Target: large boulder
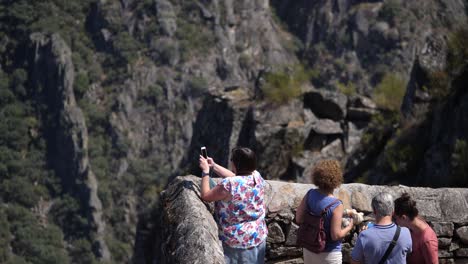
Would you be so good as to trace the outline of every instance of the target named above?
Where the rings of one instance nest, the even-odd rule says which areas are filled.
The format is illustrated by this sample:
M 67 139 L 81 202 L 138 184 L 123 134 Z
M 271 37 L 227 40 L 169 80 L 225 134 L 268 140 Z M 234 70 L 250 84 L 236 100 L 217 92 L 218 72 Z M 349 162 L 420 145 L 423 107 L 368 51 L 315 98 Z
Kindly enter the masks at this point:
M 201 201 L 200 196 L 200 178 L 193 176 L 188 177 L 177 177 L 173 181 L 161 195 L 161 203 L 163 211 L 163 225 L 160 230 L 160 241 L 162 249 L 161 263 L 224 263 L 223 251 L 221 243 L 218 238 L 218 228 L 210 211 L 206 204 Z
M 344 119 L 346 115 L 347 97 L 341 93 L 324 90 L 314 90 L 304 94 L 304 106 L 311 109 L 319 118 L 328 118 L 337 121 Z

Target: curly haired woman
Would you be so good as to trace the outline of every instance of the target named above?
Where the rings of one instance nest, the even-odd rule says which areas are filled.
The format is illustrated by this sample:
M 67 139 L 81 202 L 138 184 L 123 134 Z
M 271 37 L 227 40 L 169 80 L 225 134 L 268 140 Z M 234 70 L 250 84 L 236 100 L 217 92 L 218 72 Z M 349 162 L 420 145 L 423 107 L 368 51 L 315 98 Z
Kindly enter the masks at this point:
M 296 223 L 301 224 L 304 220 L 304 215 L 309 212 L 315 215 L 319 215 L 326 208 L 330 206 L 325 216 L 324 227 L 327 237 L 326 245 L 324 252 L 318 253 L 311 252 L 305 248 L 303 249 L 304 261 L 305 264 L 316 263 L 330 263 L 328 264 L 342 263 L 341 241 L 352 228 L 353 224 L 352 220 L 348 226 L 342 229 L 343 203 L 333 196 L 333 191 L 343 183 L 343 175 L 341 167 L 338 161 L 334 160 L 323 160 L 318 163 L 311 174 L 312 181 L 319 188 L 309 190 L 302 200 L 296 212 Z

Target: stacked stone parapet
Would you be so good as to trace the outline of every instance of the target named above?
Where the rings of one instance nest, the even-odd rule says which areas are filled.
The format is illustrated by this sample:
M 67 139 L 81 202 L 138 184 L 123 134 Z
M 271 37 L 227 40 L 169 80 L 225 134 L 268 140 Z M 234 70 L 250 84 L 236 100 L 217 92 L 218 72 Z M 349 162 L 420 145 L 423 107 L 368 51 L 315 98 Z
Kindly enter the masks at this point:
M 163 253 L 163 263 L 195 263 L 193 259 L 187 259 L 191 256 L 195 257 L 197 263 L 223 263 L 221 243 L 216 239 L 218 230 L 213 217 L 213 203 L 203 203 L 200 199 L 200 179 L 194 176 L 176 177 L 161 196 L 163 211 L 163 227 L 160 246 Z M 334 194 L 342 200 L 345 208 L 352 208 L 365 213 L 366 218 L 372 217 L 371 200 L 378 192 L 389 192 L 396 198 L 405 192 L 409 193 L 416 201 L 421 216 L 432 226 L 438 237 L 439 243 L 439 257 L 440 263 L 468 263 L 468 189 L 456 188 L 437 188 L 439 189 L 401 186 L 377 186 L 361 184 L 343 184 L 340 188 L 336 189 Z M 294 221 L 296 209 L 307 191 L 316 186 L 309 184 L 290 183 L 275 181 L 268 181 L 268 187 L 266 192 L 267 212 L 266 219 L 269 231 L 269 235 L 267 239 L 267 263 L 280 263 L 284 264 L 303 263 L 302 256 L 302 249 L 296 246 L 296 241 L 298 226 Z M 343 248 L 343 263 L 348 263 L 353 246 L 358 234 L 355 230 L 344 239 Z

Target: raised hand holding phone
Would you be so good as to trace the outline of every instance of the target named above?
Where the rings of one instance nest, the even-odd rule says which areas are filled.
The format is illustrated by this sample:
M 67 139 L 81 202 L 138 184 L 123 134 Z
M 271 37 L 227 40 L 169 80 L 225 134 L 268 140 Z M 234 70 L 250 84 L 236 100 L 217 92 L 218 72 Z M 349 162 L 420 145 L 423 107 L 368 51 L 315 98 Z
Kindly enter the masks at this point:
M 201 152 L 202 156 L 206 159 L 208 158 L 207 151 L 205 146 L 201 147 Z
M 201 155 L 206 159 L 207 159 L 208 164 L 211 165 L 208 158 L 207 151 L 205 146 L 201 147 Z M 216 185 L 216 184 L 210 177 L 210 189 L 214 188 Z

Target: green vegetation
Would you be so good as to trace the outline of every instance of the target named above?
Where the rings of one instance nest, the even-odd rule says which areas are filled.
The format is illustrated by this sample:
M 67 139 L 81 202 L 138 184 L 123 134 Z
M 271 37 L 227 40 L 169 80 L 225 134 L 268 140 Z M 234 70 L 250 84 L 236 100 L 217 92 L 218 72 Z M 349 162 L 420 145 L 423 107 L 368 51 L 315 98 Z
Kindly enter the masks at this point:
M 429 76 L 429 85 L 430 89 L 428 89 L 433 98 L 439 100 L 445 98 L 449 95 L 450 89 L 449 77 L 446 71 L 436 71 Z
M 0 207 L 0 263 L 5 263 L 10 257 L 9 246 L 11 239 L 11 237 L 9 223 L 7 220 L 5 209 L 3 207 Z
M 468 144 L 466 140 L 457 139 L 455 143 L 455 147 L 451 157 L 451 161 L 452 171 L 454 179 L 454 184 L 461 186 L 465 186 L 468 181 Z
M 344 84 L 340 82 L 338 83 L 337 84 L 338 90 L 342 93 L 348 96 L 354 95 L 357 93 L 355 84 L 351 82 L 346 83 L 348 84 Z
M 198 96 L 203 94 L 208 88 L 208 84 L 205 78 L 201 77 L 193 77 L 188 81 L 187 85 L 189 89 L 191 97 L 192 96 Z
M 99 179 L 99 194 L 104 197 L 103 203 L 108 206 L 103 214 L 110 215 L 114 205 L 114 191 L 109 187 L 113 179 L 112 160 L 117 160 L 125 150 L 109 137 L 109 123 L 108 118 L 115 94 L 113 84 L 104 80 L 122 80 L 127 74 L 127 64 L 135 63 L 139 53 L 145 51 L 137 37 L 128 33 L 119 21 L 111 21 L 121 25 L 108 25 L 110 29 L 119 28 L 120 32 L 112 32 L 112 42 L 106 53 L 98 53 L 91 35 L 87 30 L 85 24 L 93 0 L 76 1 L 66 2 L 58 0 L 34 1 L 19 0 L 2 2 L 0 9 L 0 54 L 0 119 L 0 213 L 0 263 L 98 263 L 95 256 L 94 231 L 90 225 L 87 211 L 78 194 L 69 190 L 63 191 L 60 175 L 55 175 L 53 163 L 55 145 L 56 115 L 50 108 L 48 97 L 52 87 L 46 87 L 41 83 L 34 83 L 30 78 L 32 57 L 17 56 L 28 49 L 30 34 L 36 32 L 60 34 L 72 51 L 72 59 L 75 69 L 74 92 L 79 104 L 85 115 L 89 137 L 88 152 L 93 170 Z M 98 105 L 84 96 L 93 82 L 100 82 L 108 92 L 104 101 Z M 47 215 L 40 217 L 30 211 L 38 206 L 38 200 L 53 204 Z M 106 230 L 112 237 L 114 232 L 113 228 L 126 220 L 120 220 Z M 120 243 L 131 249 L 131 239 L 121 239 Z M 115 262 L 128 262 L 116 257 Z
M 393 25 L 395 25 L 397 18 L 401 17 L 404 10 L 401 4 L 398 0 L 386 0 L 379 13 L 379 17 L 384 20 Z
M 392 130 L 395 125 L 399 123 L 399 114 L 391 112 L 387 113 L 383 113 L 377 114 L 373 116 L 365 134 L 362 136 L 361 142 L 363 146 L 371 148 L 375 146 L 375 142 L 382 142 L 388 132 Z
M 462 70 L 468 63 L 468 46 L 466 45 L 466 41 L 468 38 L 468 28 L 464 27 L 459 29 L 454 32 L 449 36 L 448 45 L 448 55 L 447 59 L 448 69 L 449 72 L 457 72 Z
M 213 32 L 206 31 L 201 25 L 196 23 L 181 19 L 177 19 L 177 27 L 176 36 L 179 41 L 179 45 L 181 57 L 182 61 L 188 61 L 196 55 L 206 55 L 215 41 Z
M 399 112 L 405 94 L 406 88 L 406 82 L 397 75 L 393 74 L 386 74 L 381 81 L 374 90 L 372 98 L 379 108 L 385 109 L 390 111 Z
M 250 55 L 246 54 L 247 53 L 243 53 L 239 56 L 239 60 L 238 61 L 241 68 L 246 69 L 250 68 L 253 62 L 253 60 Z
M 154 84 L 150 86 L 149 86 L 147 91 L 146 91 L 140 96 L 143 100 L 152 104 L 157 104 L 162 99 L 164 95 L 164 91 L 163 87 L 159 84 Z
M 365 174 L 355 179 L 354 182 L 355 183 L 368 184 L 369 180 L 369 176 L 368 171 L 367 173 L 363 173 Z
M 138 57 L 137 53 L 141 48 L 140 43 L 133 38 L 129 33 L 124 31 L 125 32 L 119 32 L 113 43 L 114 47 L 119 53 L 124 61 L 129 63 L 132 64 L 136 61 Z
M 290 72 L 279 72 L 267 73 L 265 77 L 265 84 L 261 88 L 265 96 L 266 100 L 276 104 L 281 104 L 285 103 L 294 98 L 297 98 L 301 93 L 301 86 L 310 80 L 312 73 L 309 71 L 304 69 L 304 67 L 300 65 L 297 65 L 292 68 Z
M 69 263 L 70 261 L 65 250 L 62 233 L 58 227 L 50 223 L 45 226 L 42 226 L 38 224 L 35 216 L 28 210 L 20 206 L 10 206 L 6 208 L 2 208 L 6 215 L 9 225 L 10 232 L 13 236 L 10 244 L 14 250 L 15 255 L 20 259 L 29 263 Z
M 397 142 L 395 140 L 391 140 L 387 142 L 385 154 L 385 161 L 390 168 L 393 174 L 404 175 L 414 175 L 413 173 L 409 173 L 411 167 L 414 163 L 414 159 L 419 159 L 420 155 L 422 155 L 425 153 L 418 153 L 415 144 L 412 144 Z

